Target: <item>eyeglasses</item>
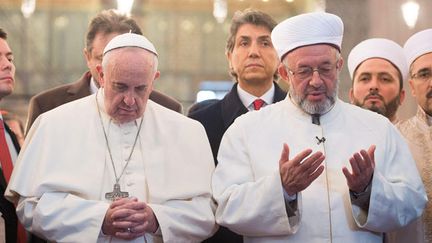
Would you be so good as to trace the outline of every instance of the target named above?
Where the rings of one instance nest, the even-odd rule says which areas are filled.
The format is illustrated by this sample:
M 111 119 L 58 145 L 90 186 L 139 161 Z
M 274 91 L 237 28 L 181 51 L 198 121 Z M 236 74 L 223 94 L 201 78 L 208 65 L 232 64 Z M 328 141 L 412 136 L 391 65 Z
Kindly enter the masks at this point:
M 326 64 L 315 68 L 313 68 L 309 66 L 300 67 L 296 70 L 290 70 L 288 67 L 287 69 L 290 74 L 296 77 L 301 80 L 303 80 L 310 79 L 313 75 L 314 72 L 317 71 L 319 75 L 322 79 L 328 79 L 333 78 L 335 73 L 333 72 L 336 70 L 337 66 L 336 64 Z
M 412 75 L 412 78 L 422 82 L 426 82 L 431 80 L 432 78 L 432 72 L 431 68 L 425 68 L 418 71 L 418 72 Z

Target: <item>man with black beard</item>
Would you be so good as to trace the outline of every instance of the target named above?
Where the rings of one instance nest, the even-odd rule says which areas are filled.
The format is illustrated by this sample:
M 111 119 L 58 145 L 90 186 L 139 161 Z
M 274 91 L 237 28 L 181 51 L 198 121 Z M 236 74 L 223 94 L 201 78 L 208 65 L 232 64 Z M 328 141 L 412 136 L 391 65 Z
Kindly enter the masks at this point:
M 408 68 L 402 47 L 391 40 L 379 38 L 374 38 L 363 41 L 352 49 L 348 57 L 348 67 L 352 80 L 352 87 L 349 92 L 350 102 L 358 106 L 376 112 L 386 117 L 394 124 L 398 122 L 397 115 L 397 110 L 402 103 L 405 97 L 405 92 L 403 88 L 403 82 L 406 78 L 408 73 Z

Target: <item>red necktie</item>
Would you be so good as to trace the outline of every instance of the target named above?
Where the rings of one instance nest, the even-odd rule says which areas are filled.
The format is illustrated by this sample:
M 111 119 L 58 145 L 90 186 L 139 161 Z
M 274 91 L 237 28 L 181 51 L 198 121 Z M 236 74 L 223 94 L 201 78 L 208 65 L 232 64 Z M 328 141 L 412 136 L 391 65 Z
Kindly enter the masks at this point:
M 12 161 L 7 142 L 6 141 L 4 124 L 2 119 L 0 119 L 0 160 L 5 179 L 8 184 L 10 179 L 10 178 L 13 168 L 13 166 Z
M 11 156 L 10 154 L 8 145 L 6 141 L 4 124 L 2 119 L 0 119 L 0 160 L 5 179 L 8 185 L 12 173 L 13 167 Z M 17 227 L 17 233 L 18 243 L 23 243 L 27 242 L 27 238 L 25 229 L 24 228 L 21 224 L 22 223 L 18 222 Z
M 257 100 L 253 101 L 253 105 L 255 110 L 259 110 L 263 105 L 265 102 L 261 99 L 255 99 Z

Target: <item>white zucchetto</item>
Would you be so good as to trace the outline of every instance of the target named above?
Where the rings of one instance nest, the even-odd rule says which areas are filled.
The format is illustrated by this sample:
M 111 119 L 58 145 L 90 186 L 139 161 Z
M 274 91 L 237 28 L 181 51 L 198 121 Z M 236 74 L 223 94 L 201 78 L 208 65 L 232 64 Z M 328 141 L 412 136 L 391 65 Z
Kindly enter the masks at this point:
M 372 58 L 379 58 L 384 59 L 388 61 L 397 67 L 404 81 L 408 76 L 408 67 L 405 56 L 403 48 L 398 44 L 394 41 L 382 38 L 371 38 L 363 41 L 356 45 L 351 51 L 348 57 L 348 68 L 351 78 L 354 79 L 354 73 L 357 68 L 366 60 Z
M 154 46 L 147 38 L 142 35 L 131 33 L 126 33 L 117 36 L 112 39 L 107 45 L 104 49 L 103 54 L 104 55 L 108 52 L 115 49 L 125 47 L 136 47 L 144 49 L 153 53 L 157 56 L 158 56 L 158 54 Z
M 409 66 L 419 57 L 425 54 L 430 53 L 432 52 L 432 29 L 427 29 L 422 31 L 418 32 L 410 37 L 406 42 L 404 46 L 404 50 L 408 65 Z
M 311 13 L 308 13 L 295 16 L 287 19 L 278 24 L 273 30 L 271 36 L 273 44 L 274 45 L 280 59 L 281 61 L 285 54 L 299 47 L 304 46 L 318 44 L 330 44 L 337 47 L 340 51 L 343 37 L 343 31 L 344 27 L 341 18 L 333 14 L 322 12 L 315 12 Z

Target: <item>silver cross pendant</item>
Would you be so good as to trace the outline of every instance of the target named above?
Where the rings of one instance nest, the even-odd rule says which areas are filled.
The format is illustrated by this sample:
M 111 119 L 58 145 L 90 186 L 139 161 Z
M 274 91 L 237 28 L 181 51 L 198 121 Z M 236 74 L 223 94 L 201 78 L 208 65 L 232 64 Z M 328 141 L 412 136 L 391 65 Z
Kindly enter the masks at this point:
M 113 201 L 120 198 L 125 198 L 129 197 L 129 193 L 127 192 L 122 192 L 118 183 L 115 183 L 114 186 L 113 191 L 105 194 L 105 198 L 108 200 Z

